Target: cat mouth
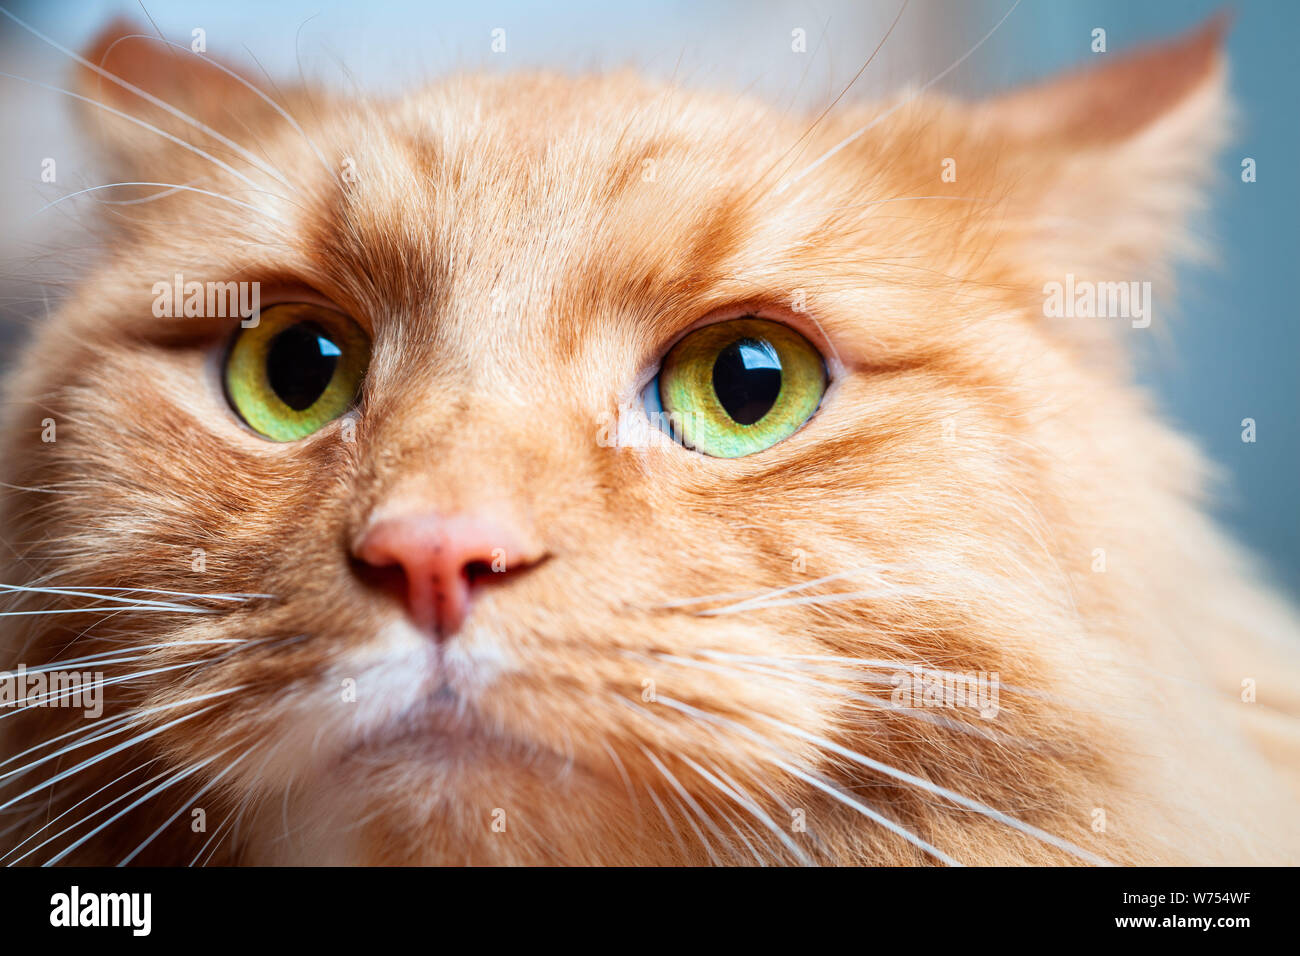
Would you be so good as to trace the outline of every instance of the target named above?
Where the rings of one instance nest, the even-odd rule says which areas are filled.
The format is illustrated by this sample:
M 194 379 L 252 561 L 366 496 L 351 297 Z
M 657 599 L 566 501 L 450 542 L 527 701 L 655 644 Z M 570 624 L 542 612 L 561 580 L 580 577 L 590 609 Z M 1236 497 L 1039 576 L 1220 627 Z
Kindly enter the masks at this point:
M 465 696 L 446 684 L 442 684 L 412 710 L 357 741 L 347 752 L 345 759 L 378 759 L 418 763 L 430 762 L 444 767 L 462 763 L 524 764 L 573 762 L 535 741 L 524 739 L 485 717 Z

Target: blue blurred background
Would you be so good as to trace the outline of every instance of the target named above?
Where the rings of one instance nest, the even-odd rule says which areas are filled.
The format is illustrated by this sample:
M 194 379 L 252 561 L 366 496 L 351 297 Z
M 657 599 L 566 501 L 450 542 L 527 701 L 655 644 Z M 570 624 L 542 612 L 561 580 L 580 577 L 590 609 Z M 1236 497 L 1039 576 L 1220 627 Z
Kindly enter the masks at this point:
M 340 88 L 388 91 L 456 69 L 510 70 L 540 66 L 569 71 L 629 67 L 692 85 L 751 91 L 789 109 L 819 109 L 857 71 L 897 13 L 903 0 L 792 2 L 555 3 L 316 2 L 196 2 L 101 0 L 74 2 L 5 3 L 5 7 L 58 42 L 77 50 L 114 14 L 157 25 L 171 40 L 188 43 L 195 27 L 205 30 L 210 53 L 232 60 L 259 63 L 275 78 L 307 77 Z M 1290 285 L 1300 244 L 1300 114 L 1297 110 L 1300 1 L 1238 0 L 1228 46 L 1240 126 L 1222 155 L 1205 229 L 1217 239 L 1218 264 L 1179 270 L 1179 313 L 1171 336 L 1141 336 L 1140 372 L 1170 417 L 1194 436 L 1224 471 L 1216 499 L 1219 515 L 1293 594 L 1300 595 L 1300 511 L 1296 492 L 1300 447 L 1300 394 L 1293 371 L 1300 352 L 1295 290 Z M 0 77 L 6 144 L 0 152 L 0 311 L 0 369 L 24 323 L 38 320 L 58 292 L 37 287 L 32 276 L 65 274 L 69 233 L 77 233 L 77 215 L 68 204 L 34 216 L 52 198 L 102 181 L 69 120 L 68 101 L 54 93 Z M 1226 7 L 1215 0 L 1022 0 L 991 37 L 938 87 L 956 95 L 975 96 L 1097 58 L 1090 50 L 1092 29 L 1105 28 L 1110 53 L 1179 33 Z M 965 53 L 1008 13 L 1014 0 L 911 0 L 895 32 L 851 95 L 863 98 L 932 77 Z M 67 58 L 8 21 L 0 21 L 0 70 L 60 86 L 69 82 Z M 58 186 L 39 182 L 41 158 L 58 157 Z M 1257 160 L 1258 182 L 1242 184 L 1239 165 L 1245 156 Z M 806 30 L 808 53 L 791 53 L 791 32 Z M 1257 421 L 1257 442 L 1241 442 L 1241 419 Z M 506 52 L 491 52 L 493 29 L 505 29 Z

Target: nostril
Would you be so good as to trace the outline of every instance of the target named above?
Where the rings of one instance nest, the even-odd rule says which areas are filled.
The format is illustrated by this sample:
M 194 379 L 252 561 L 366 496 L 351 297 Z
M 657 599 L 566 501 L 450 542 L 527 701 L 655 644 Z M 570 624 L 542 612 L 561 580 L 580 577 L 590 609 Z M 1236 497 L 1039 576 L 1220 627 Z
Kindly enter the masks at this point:
M 400 602 L 405 603 L 409 588 L 406 572 L 400 564 L 378 565 L 372 564 L 360 558 L 353 556 L 350 560 L 352 571 L 367 587 L 390 595 Z
M 469 587 L 473 589 L 497 573 L 489 562 L 481 560 L 471 560 L 464 567 L 463 572 Z

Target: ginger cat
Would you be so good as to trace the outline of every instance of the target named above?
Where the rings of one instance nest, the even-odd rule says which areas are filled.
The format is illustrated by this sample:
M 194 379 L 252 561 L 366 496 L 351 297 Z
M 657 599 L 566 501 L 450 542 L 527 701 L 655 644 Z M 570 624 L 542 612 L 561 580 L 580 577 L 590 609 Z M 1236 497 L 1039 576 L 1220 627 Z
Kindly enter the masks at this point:
M 117 23 L 78 61 L 78 103 L 127 199 L 102 217 L 103 254 L 27 344 L 7 385 L 0 492 L 1 669 L 50 679 L 0 716 L 0 859 L 7 863 L 709 864 L 1102 864 L 1294 863 L 1299 859 L 1300 625 L 1203 514 L 1203 462 L 1133 384 L 1125 354 L 1141 316 L 1054 317 L 1044 305 L 1050 284 L 1151 283 L 1161 326 L 1171 259 L 1180 252 L 1229 118 L 1220 26 L 983 104 L 912 94 L 796 120 L 748 99 L 669 88 L 632 76 L 455 76 L 392 101 L 269 86 Z M 75 708 L 51 680 L 54 674 L 90 674 Z

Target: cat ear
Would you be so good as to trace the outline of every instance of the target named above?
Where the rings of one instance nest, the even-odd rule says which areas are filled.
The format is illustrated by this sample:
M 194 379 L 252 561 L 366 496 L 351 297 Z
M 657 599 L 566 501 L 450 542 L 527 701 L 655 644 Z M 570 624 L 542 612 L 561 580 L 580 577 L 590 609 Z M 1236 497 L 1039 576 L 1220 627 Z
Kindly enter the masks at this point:
M 1220 16 L 1180 39 L 1125 55 L 1095 54 L 1103 63 L 993 100 L 975 111 L 978 124 L 988 124 L 1007 164 L 1001 175 L 1009 202 L 1005 224 L 1015 235 L 1011 244 L 1018 264 L 1032 270 L 1030 277 L 1061 279 L 1067 273 L 1100 281 L 1139 281 L 1157 279 L 1172 256 L 1197 251 L 1186 235 L 1186 217 L 1203 203 L 1200 187 L 1208 175 L 1217 148 L 1226 137 L 1229 112 L 1223 42 L 1227 20 Z
M 148 169 L 174 163 L 176 153 L 186 148 L 175 140 L 229 156 L 230 149 L 220 138 L 236 139 L 240 130 L 247 130 L 247 111 L 269 108 L 265 101 L 234 71 L 206 54 L 206 36 L 197 30 L 189 45 L 173 43 L 126 19 L 116 19 L 106 26 L 82 54 L 76 69 L 75 88 L 80 97 L 82 119 L 123 175 L 145 176 Z

